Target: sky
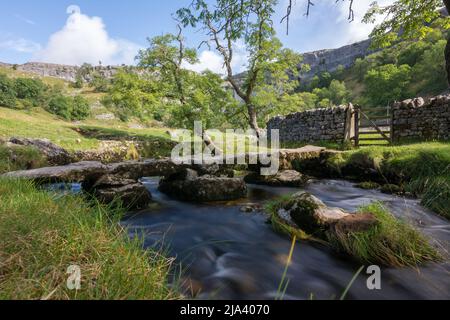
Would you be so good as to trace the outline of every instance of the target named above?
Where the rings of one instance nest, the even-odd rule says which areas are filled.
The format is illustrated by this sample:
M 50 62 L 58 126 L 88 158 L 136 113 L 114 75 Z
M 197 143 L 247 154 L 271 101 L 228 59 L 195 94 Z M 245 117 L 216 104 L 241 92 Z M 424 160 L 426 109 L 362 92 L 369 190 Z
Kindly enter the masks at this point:
M 133 64 L 137 52 L 146 46 L 146 38 L 176 32 L 176 24 L 172 17 L 178 8 L 189 5 L 192 0 L 134 0 L 130 1 L 118 0 L 0 0 L 0 62 L 15 63 L 19 64 L 31 61 L 47 62 L 74 65 L 79 65 L 86 62 L 96 65 L 101 61 L 103 65 Z M 288 0 L 280 0 L 276 16 L 274 20 L 278 36 L 285 46 L 299 52 L 306 52 L 315 50 L 335 48 L 356 42 L 367 38 L 373 26 L 361 23 L 362 18 L 372 0 L 355 0 L 355 21 L 350 23 L 347 19 L 348 15 L 348 0 L 316 0 L 309 17 L 305 16 L 306 0 L 296 0 L 291 17 L 289 36 L 286 33 L 286 26 L 279 23 L 284 13 Z M 200 64 L 188 67 L 197 71 L 208 69 L 219 73 L 223 72 L 221 59 L 216 52 L 204 47 L 199 52 Z M 205 37 L 199 30 L 187 29 L 184 33 L 188 46 L 197 47 Z M 234 65 L 235 71 L 244 71 L 246 58 L 244 51 L 237 50 Z M 393 0 L 380 0 L 383 4 Z

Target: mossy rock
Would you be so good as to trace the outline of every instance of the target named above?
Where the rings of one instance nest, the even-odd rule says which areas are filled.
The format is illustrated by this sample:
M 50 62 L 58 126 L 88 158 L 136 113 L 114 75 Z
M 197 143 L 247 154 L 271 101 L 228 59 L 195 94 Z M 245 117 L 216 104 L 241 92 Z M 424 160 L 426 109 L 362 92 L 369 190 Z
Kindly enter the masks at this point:
M 321 229 L 321 227 L 318 223 L 314 215 L 315 211 L 319 208 L 318 204 L 308 199 L 292 199 L 288 204 L 284 206 L 284 209 L 289 212 L 293 222 L 301 229 L 310 234 L 317 233 L 317 231 Z
M 367 190 L 371 190 L 378 189 L 380 188 L 380 184 L 376 183 L 377 182 L 373 182 L 367 181 L 369 182 L 363 182 L 356 185 L 354 185 L 358 188 Z
M 381 187 L 381 192 L 388 194 L 399 194 L 403 193 L 404 190 L 399 186 L 394 184 L 386 184 Z

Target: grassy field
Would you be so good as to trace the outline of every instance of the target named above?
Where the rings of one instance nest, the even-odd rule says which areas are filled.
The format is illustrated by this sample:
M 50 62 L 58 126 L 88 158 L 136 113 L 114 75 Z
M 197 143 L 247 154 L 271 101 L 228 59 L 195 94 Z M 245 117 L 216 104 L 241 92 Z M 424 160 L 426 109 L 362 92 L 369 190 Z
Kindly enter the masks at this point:
M 159 128 L 132 129 L 126 124 L 116 121 L 107 122 L 91 119 L 81 122 L 75 123 L 64 121 L 57 117 L 48 113 L 40 108 L 36 108 L 29 111 L 23 111 L 4 108 L 0 107 L 0 138 L 20 137 L 35 138 L 45 138 L 62 147 L 70 151 L 79 150 L 89 150 L 96 149 L 99 145 L 100 140 L 106 137 L 99 135 L 88 136 L 83 135 L 79 129 L 84 127 L 90 129 L 109 134 L 109 138 L 118 140 L 131 139 L 153 139 L 170 140 L 170 136 L 166 133 L 167 129 Z
M 121 213 L 96 204 L 90 204 L 80 196 L 61 196 L 44 191 L 37 190 L 30 182 L 0 179 L 0 299 L 169 299 L 178 298 L 167 282 L 169 269 L 171 262 L 158 252 L 142 250 L 141 241 L 129 240 L 126 233 L 118 224 Z M 70 290 L 66 285 L 69 275 L 65 273 L 71 265 L 79 266 L 81 273 L 81 290 Z

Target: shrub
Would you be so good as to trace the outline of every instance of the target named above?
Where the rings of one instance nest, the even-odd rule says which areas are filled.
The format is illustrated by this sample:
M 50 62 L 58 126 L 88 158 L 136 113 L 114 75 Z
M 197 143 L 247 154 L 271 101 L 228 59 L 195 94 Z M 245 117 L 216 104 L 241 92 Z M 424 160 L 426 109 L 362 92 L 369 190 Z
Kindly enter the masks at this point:
M 80 96 L 75 96 L 73 99 L 72 103 L 71 118 L 73 120 L 83 120 L 90 116 L 90 105 L 88 101 L 82 97 Z
M 97 73 L 95 73 L 90 84 L 95 90 L 96 92 L 100 92 L 104 93 L 108 92 L 109 85 L 109 81 L 103 76 Z
M 75 80 L 76 81 L 72 83 L 72 87 L 78 89 L 82 89 L 83 87 L 84 82 L 81 76 L 77 75 Z
M 46 87 L 44 83 L 40 79 L 23 78 L 19 78 L 14 81 L 14 85 L 16 93 L 17 98 L 22 99 L 29 99 L 33 101 L 37 101 L 38 99 L 42 98 Z
M 5 75 L 0 74 L 0 106 L 2 106 L 10 108 L 14 108 L 16 105 L 16 94 L 13 81 L 11 80 Z
M 47 109 L 49 112 L 59 116 L 67 120 L 83 120 L 87 118 L 90 114 L 90 106 L 87 100 L 79 96 L 72 97 L 68 97 L 58 94 L 53 97 L 49 101 Z
M 67 120 L 71 120 L 71 98 L 63 96 L 64 95 L 55 95 L 55 96 L 51 98 L 48 104 L 47 109 L 50 113 L 54 114 L 62 118 Z

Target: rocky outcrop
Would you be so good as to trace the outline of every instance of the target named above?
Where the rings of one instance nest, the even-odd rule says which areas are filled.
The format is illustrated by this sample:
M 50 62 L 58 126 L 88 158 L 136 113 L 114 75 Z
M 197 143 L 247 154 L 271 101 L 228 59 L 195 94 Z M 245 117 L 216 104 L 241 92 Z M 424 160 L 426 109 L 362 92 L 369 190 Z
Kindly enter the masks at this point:
M 340 65 L 347 69 L 353 65 L 357 58 L 363 58 L 374 52 L 374 51 L 370 49 L 371 40 L 365 40 L 353 44 L 344 46 L 336 49 L 327 49 L 304 53 L 302 54 L 303 58 L 302 65 L 310 65 L 310 71 L 301 75 L 301 80 L 304 82 L 309 82 L 315 75 L 319 75 L 323 72 L 333 72 L 337 70 Z
M 101 202 L 107 204 L 111 204 L 118 201 L 130 210 L 141 209 L 146 208 L 152 199 L 151 194 L 143 184 L 135 180 L 129 179 L 114 175 L 107 174 L 107 175 L 102 176 L 90 186 L 90 192 Z
M 31 146 L 37 148 L 40 152 L 46 156 L 47 160 L 50 165 L 65 165 L 71 163 L 73 159 L 69 152 L 62 148 L 54 144 L 48 139 L 39 139 L 17 138 L 11 138 L 9 141 L 10 144 L 24 146 Z
M 245 177 L 245 182 L 255 184 L 260 184 L 278 187 L 301 187 L 305 185 L 309 179 L 307 176 L 305 176 L 299 172 L 294 170 L 285 170 L 279 172 L 275 175 L 271 176 L 262 176 L 256 172 L 251 173 Z
M 67 81 L 73 82 L 76 80 L 77 74 L 80 69 L 79 66 L 57 64 L 37 62 L 30 62 L 20 65 L 4 64 L 0 64 L 0 66 L 12 68 L 16 70 L 37 75 L 43 77 L 52 77 L 61 79 Z M 117 72 L 119 68 L 118 66 L 95 66 L 92 70 L 97 72 L 106 78 L 112 78 Z M 88 83 L 91 80 L 87 74 L 84 80 Z
M 198 172 L 190 169 L 186 169 L 181 172 L 168 177 L 160 181 L 159 190 L 162 192 L 181 200 L 202 202 L 223 201 L 233 200 L 245 197 L 247 193 L 247 188 L 245 182 L 240 178 L 232 178 L 220 176 L 220 177 L 208 175 L 201 176 Z

